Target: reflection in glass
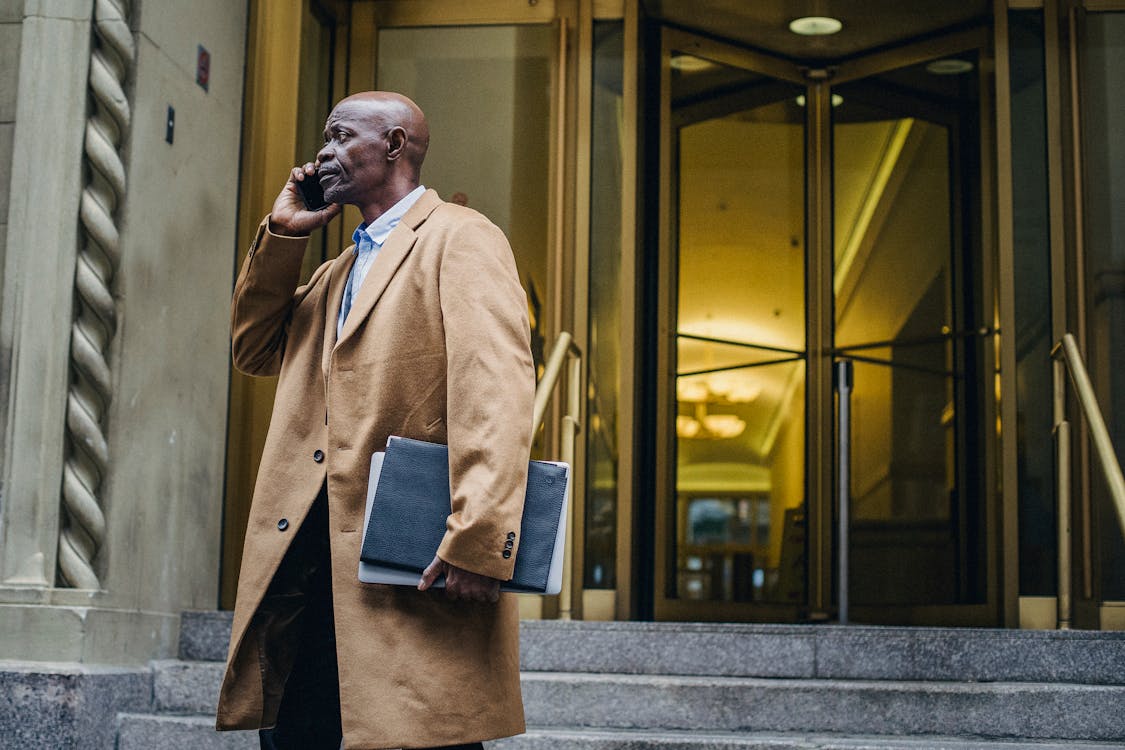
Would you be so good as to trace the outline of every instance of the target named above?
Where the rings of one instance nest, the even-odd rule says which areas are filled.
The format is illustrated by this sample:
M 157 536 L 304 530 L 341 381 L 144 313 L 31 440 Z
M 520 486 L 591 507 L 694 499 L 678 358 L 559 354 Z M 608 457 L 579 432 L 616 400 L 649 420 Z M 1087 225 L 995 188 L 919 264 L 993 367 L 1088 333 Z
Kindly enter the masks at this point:
M 981 343 L 974 332 L 989 326 L 979 303 L 979 292 L 964 280 L 981 276 L 972 269 L 980 256 L 978 218 L 964 207 L 973 204 L 979 148 L 976 54 L 966 54 L 959 65 L 916 65 L 837 88 L 843 102 L 833 109 L 835 344 L 840 355 L 855 360 L 852 421 L 850 581 L 852 602 L 858 605 L 952 604 L 979 601 L 984 594 L 984 485 L 980 447 L 986 422 L 981 416 L 982 390 L 992 379 L 980 367 Z
M 675 537 L 666 541 L 676 568 L 671 594 L 681 599 L 799 604 L 805 600 L 804 472 L 804 314 L 804 111 L 796 101 L 803 88 L 679 53 L 673 57 L 672 86 L 677 213 L 676 470 Z
M 536 361 L 543 363 L 543 332 L 550 329 L 544 316 L 548 282 L 548 185 L 550 144 L 551 65 L 554 36 L 549 25 L 383 29 L 378 34 L 378 88 L 401 92 L 415 100 L 426 114 L 432 138 L 421 178 L 426 186 L 437 190 L 443 199 L 460 202 L 483 213 L 504 231 L 512 246 L 520 276 L 529 297 Z
M 1085 197 L 1088 358 L 1091 378 L 1120 462 L 1125 456 L 1125 271 L 1125 172 L 1125 155 L 1120 134 L 1125 123 L 1125 66 L 1125 13 L 1089 13 L 1084 41 L 1083 90 Z M 1100 592 L 1102 600 L 1125 600 L 1125 540 L 1101 473 L 1094 470 L 1091 482 L 1095 508 L 1093 545 L 1100 551 Z
M 618 421 L 621 357 L 621 202 L 624 198 L 622 187 L 622 69 L 624 30 L 622 21 L 595 22 L 594 35 L 592 129 L 596 136 L 592 141 L 591 175 L 588 369 L 586 452 L 587 467 L 584 575 L 586 588 L 611 588 L 615 586 L 617 504 L 619 445 Z
M 1019 593 L 1024 596 L 1052 596 L 1056 593 L 1057 555 L 1051 365 L 1052 330 L 1050 294 L 1050 265 L 1045 76 L 1043 10 L 1008 11 L 1012 122 L 1019 126 L 1012 128 L 1012 198 L 1014 247 L 1014 287 L 1018 465 Z

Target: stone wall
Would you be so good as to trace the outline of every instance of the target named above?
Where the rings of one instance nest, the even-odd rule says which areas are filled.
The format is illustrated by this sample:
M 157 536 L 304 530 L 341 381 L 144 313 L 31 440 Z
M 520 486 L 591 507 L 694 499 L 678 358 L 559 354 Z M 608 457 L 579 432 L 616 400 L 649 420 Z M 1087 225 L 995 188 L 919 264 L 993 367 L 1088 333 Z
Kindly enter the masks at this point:
M 216 0 L 187 3 L 141 0 L 126 3 L 135 54 L 123 81 L 131 120 L 115 155 L 125 166 L 125 189 L 113 212 L 118 260 L 108 284 L 117 325 L 103 355 L 109 367 L 110 397 L 101 401 L 106 463 L 96 493 L 105 528 L 90 565 L 94 586 L 66 587 L 58 575 L 59 531 L 72 521 L 62 511 L 63 465 L 75 451 L 66 434 L 75 373 L 71 359 L 76 263 L 91 241 L 79 216 L 80 197 L 95 175 L 83 146 L 89 118 L 98 114 L 88 88 L 91 44 L 103 44 L 102 34 L 92 34 L 93 0 L 0 0 L 0 178 L 28 187 L 12 195 L 7 231 L 0 225 L 3 296 L 0 312 L 0 414 L 2 418 L 3 493 L 0 497 L 0 659 L 129 665 L 173 654 L 180 610 L 217 606 L 229 363 L 228 306 L 233 274 L 247 5 Z M 197 54 L 203 46 L 212 60 L 207 90 L 197 83 Z M 168 108 L 176 110 L 173 138 L 166 140 Z
M 10 189 L 12 144 L 15 116 L 23 0 L 0 0 L 0 266 L 2 266 L 6 243 L 7 231 L 8 198 Z

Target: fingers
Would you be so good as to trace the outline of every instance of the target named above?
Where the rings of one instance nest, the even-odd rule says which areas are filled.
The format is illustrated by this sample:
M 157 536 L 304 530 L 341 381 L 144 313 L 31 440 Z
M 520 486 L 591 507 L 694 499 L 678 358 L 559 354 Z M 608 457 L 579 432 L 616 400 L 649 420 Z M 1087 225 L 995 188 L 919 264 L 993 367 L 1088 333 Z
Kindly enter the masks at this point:
M 436 556 L 423 572 L 418 585 L 418 590 L 424 591 L 430 588 L 444 570 L 445 563 Z M 447 584 L 447 593 L 448 591 L 448 582 Z
M 444 590 L 447 597 L 453 600 L 473 601 L 494 603 L 499 600 L 500 582 L 496 579 L 474 573 L 447 563 L 436 556 L 423 572 L 417 587 L 421 592 L 431 588 L 440 575 L 445 574 Z
M 448 564 L 446 573 L 445 590 L 446 594 L 450 599 L 494 603 L 498 601 L 499 597 L 500 582 L 496 579 L 474 573 Z
M 312 162 L 308 162 L 301 166 L 294 167 L 291 169 L 290 180 L 294 182 L 303 181 L 306 176 L 312 177 L 316 172 L 318 166 Z

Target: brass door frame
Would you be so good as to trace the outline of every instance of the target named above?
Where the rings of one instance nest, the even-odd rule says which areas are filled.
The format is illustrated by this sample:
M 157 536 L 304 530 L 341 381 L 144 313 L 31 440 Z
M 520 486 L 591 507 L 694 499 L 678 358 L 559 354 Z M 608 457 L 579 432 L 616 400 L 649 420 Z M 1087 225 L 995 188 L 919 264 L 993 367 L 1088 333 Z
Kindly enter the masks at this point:
M 571 333 L 580 351 L 587 351 L 588 329 L 589 188 L 590 64 L 594 0 L 539 0 L 534 3 L 512 3 L 505 0 L 425 0 L 358 0 L 352 8 L 361 7 L 370 18 L 368 43 L 362 54 L 369 81 L 365 88 L 377 87 L 378 31 L 395 28 L 488 26 L 493 25 L 554 25 L 557 31 L 552 80 L 549 192 L 548 275 L 544 304 L 548 311 L 545 335 L 549 347 L 564 330 Z M 572 588 L 572 617 L 582 618 L 583 534 L 585 507 L 585 414 L 581 415 L 571 482 L 575 544 L 570 561 Z M 545 456 L 556 456 L 560 447 L 563 411 L 561 400 L 556 396 L 547 410 L 542 437 Z M 558 616 L 558 597 L 521 598 L 521 615 L 532 618 Z M 586 378 L 585 361 L 581 377 Z
M 1090 341 L 1087 328 L 1088 298 L 1086 284 L 1084 152 L 1082 107 L 1083 73 L 1079 51 L 1088 14 L 1125 12 L 1125 0 L 1042 0 L 1045 40 L 1046 107 L 1048 131 L 1049 185 L 1051 232 L 1051 290 L 1053 310 L 1053 338 L 1059 340 L 1066 331 L 1074 332 L 1082 352 L 1088 356 Z M 1075 457 L 1071 488 L 1073 528 L 1072 558 L 1073 622 L 1079 628 L 1120 628 L 1125 620 L 1125 602 L 1104 600 L 1099 581 L 1100 556 L 1097 550 L 1091 476 L 1096 471 L 1085 429 L 1072 432 L 1071 455 Z
M 666 27 L 662 31 L 660 71 L 659 224 L 658 284 L 661 290 L 656 347 L 656 489 L 654 608 L 656 619 L 824 620 L 834 616 L 833 539 L 835 430 L 832 375 L 833 349 L 833 291 L 831 109 L 831 87 L 950 54 L 979 49 L 981 60 L 981 177 L 984 310 L 996 310 L 993 328 L 1002 328 L 1003 319 L 996 296 L 999 236 L 1006 230 L 995 222 L 996 207 L 989 202 L 996 193 L 996 135 L 988 115 L 996 110 L 992 97 L 991 37 L 987 28 L 974 28 L 872 54 L 825 69 L 808 69 L 788 60 Z M 673 204 L 673 119 L 671 109 L 671 59 L 673 52 L 682 52 L 806 87 L 806 441 L 807 602 L 805 606 L 688 601 L 669 597 L 672 562 L 667 550 L 675 507 L 676 438 L 675 421 L 677 270 L 673 252 L 677 226 Z M 1000 534 L 1010 514 L 1002 499 L 999 480 L 986 485 L 986 554 L 989 570 L 983 604 L 879 607 L 880 613 L 898 622 L 933 621 L 939 617 L 949 625 L 996 625 L 1002 623 L 1003 599 L 1016 596 L 1001 577 L 1010 566 L 1001 564 Z M 1000 368 L 998 334 L 985 340 L 985 361 L 994 363 L 1002 392 L 1015 394 L 1014 368 Z M 1015 466 L 1014 441 L 1002 461 L 994 441 L 988 441 L 983 466 L 987 476 L 999 478 L 1001 464 Z M 997 414 L 996 390 L 985 387 L 984 413 Z M 866 608 L 853 606 L 853 611 L 862 617 Z M 1005 484 L 1014 499 L 1014 487 Z
M 294 82 L 299 80 L 301 59 L 291 51 L 301 48 L 307 0 L 251 0 L 249 8 L 239 190 L 238 231 L 233 263 L 236 270 L 240 267 L 262 217 L 268 212 L 290 168 L 305 156 L 297 153 L 298 102 L 294 94 Z M 229 386 L 225 489 L 219 607 L 229 609 L 233 607 L 251 497 L 271 412 L 276 379 L 247 377 L 232 368 Z M 347 89 L 346 49 L 357 44 L 348 37 L 355 27 L 348 24 L 348 7 L 340 0 L 317 0 L 321 10 L 334 17 L 337 42 L 332 61 L 333 99 L 341 99 Z M 338 254 L 344 234 L 339 221 L 327 227 L 329 254 Z
M 659 93 L 660 124 L 658 202 L 660 209 L 658 276 L 659 300 L 657 313 L 656 372 L 655 459 L 655 559 L 653 603 L 657 620 L 744 619 L 756 617 L 764 621 L 798 620 L 798 608 L 790 605 L 749 605 L 737 603 L 713 602 L 704 605 L 668 597 L 673 561 L 669 559 L 667 542 L 674 528 L 672 517 L 676 510 L 675 390 L 676 374 L 676 311 L 678 307 L 678 277 L 673 238 L 677 232 L 676 211 L 672 210 L 673 195 L 673 120 L 671 106 L 672 52 L 683 52 L 725 65 L 749 70 L 800 85 L 807 83 L 795 66 L 785 60 L 667 27 L 662 28 Z
M 551 344 L 563 329 L 572 333 L 579 347 L 586 348 L 589 182 L 589 76 L 580 81 L 578 61 L 583 58 L 588 72 L 593 17 L 613 17 L 615 3 L 600 0 L 538 0 L 532 3 L 512 3 L 506 0 L 352 0 L 316 0 L 336 15 L 337 42 L 333 61 L 333 100 L 377 86 L 378 30 L 401 27 L 554 24 L 558 29 L 551 104 L 549 274 L 545 305 L 549 306 L 547 338 Z M 251 0 L 240 202 L 238 267 L 261 216 L 268 211 L 276 192 L 272 187 L 280 163 L 283 175 L 295 158 L 296 109 L 291 89 L 302 61 L 292 51 L 300 48 L 300 19 L 308 0 Z M 221 606 L 232 608 L 245 523 L 237 521 L 247 513 L 272 399 L 273 380 L 250 380 L 235 372 L 232 378 L 228 425 L 226 510 L 230 523 L 225 522 Z M 335 256 L 350 243 L 350 233 L 342 228 L 357 225 L 362 218 L 354 207 L 346 207 L 341 220 L 333 223 L 328 239 L 329 256 Z M 583 519 L 585 439 L 577 440 L 571 487 L 576 519 Z M 558 451 L 562 412 L 556 403 L 546 417 L 545 451 Z M 578 544 L 573 559 L 575 616 L 581 616 L 582 544 Z M 548 600 L 540 613 L 549 616 L 558 605 Z

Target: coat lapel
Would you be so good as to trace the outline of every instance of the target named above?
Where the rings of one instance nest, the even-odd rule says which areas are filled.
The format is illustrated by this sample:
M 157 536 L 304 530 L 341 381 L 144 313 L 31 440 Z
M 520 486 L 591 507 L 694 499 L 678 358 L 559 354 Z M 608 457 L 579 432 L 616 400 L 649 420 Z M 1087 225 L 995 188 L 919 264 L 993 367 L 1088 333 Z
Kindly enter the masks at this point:
M 354 245 L 348 248 L 337 260 L 330 272 L 325 318 L 325 327 L 323 339 L 322 366 L 323 374 L 327 377 L 329 370 L 332 350 L 336 344 L 337 318 L 348 276 L 355 261 L 355 255 L 352 249 Z
M 415 231 L 441 202 L 435 190 L 427 190 L 409 210 L 388 237 L 375 259 L 353 303 L 336 346 L 348 340 L 370 314 L 391 280 L 413 248 L 417 236 Z M 337 300 L 336 309 L 340 306 Z

